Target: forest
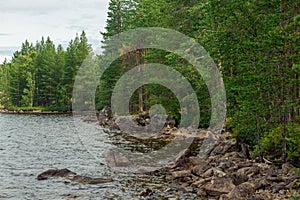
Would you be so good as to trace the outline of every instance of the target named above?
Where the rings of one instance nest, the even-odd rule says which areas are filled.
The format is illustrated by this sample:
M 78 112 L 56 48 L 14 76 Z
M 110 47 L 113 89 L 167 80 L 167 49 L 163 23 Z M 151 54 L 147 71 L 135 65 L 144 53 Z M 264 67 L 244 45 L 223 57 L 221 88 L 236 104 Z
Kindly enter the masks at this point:
M 95 63 L 109 54 L 110 37 L 131 29 L 142 27 L 160 27 L 178 31 L 194 39 L 203 46 L 213 59 L 221 73 L 226 88 L 227 104 L 227 114 L 225 127 L 238 141 L 249 145 L 253 157 L 262 156 L 276 162 L 284 162 L 288 161 L 299 164 L 300 156 L 300 18 L 300 2 L 292 0 L 254 0 L 248 1 L 200 0 L 158 0 L 154 1 L 146 0 L 110 0 L 105 31 L 101 33 L 103 37 L 102 45 L 104 50 L 102 54 L 96 57 Z M 37 109 L 67 111 L 72 110 L 72 92 L 76 73 L 84 60 L 92 51 L 84 31 L 71 40 L 66 50 L 60 45 L 56 47 L 50 38 L 43 38 L 35 44 L 25 41 L 22 45 L 21 49 L 15 52 L 11 61 L 4 61 L 0 68 L 0 104 L 7 109 Z M 135 66 L 147 63 L 160 63 L 169 66 L 183 74 L 196 92 L 201 112 L 199 127 L 204 128 L 208 127 L 210 118 L 211 105 L 209 93 L 203 79 L 189 62 L 173 53 L 155 49 L 140 49 L 119 57 L 104 73 L 99 82 L 95 97 L 96 109 L 101 109 L 109 105 L 114 86 L 123 74 Z M 130 112 L 135 113 L 147 112 L 152 105 L 159 103 L 163 105 L 169 114 L 180 120 L 179 104 L 172 91 L 159 85 L 149 84 L 138 89 L 132 96 L 130 102 Z
M 1 104 L 8 109 L 34 109 L 53 110 L 66 111 L 71 110 L 71 100 L 74 80 L 76 75 L 76 72 L 85 58 L 92 50 L 91 45 L 88 44 L 84 30 L 80 36 L 77 35 L 74 40 L 71 40 L 66 50 L 63 49 L 62 45 L 55 46 L 52 40 L 48 37 L 45 39 L 44 37 L 34 45 L 26 40 L 22 45 L 20 50 L 15 52 L 13 55 L 12 61 L 8 62 L 6 59 L 1 66 Z

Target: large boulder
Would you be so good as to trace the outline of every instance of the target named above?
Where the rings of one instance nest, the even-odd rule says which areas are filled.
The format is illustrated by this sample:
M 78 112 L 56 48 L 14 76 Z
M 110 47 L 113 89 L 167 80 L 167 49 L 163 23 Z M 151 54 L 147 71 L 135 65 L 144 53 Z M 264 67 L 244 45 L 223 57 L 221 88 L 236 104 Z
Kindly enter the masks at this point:
M 166 119 L 165 127 L 174 128 L 176 125 L 176 120 L 174 116 L 170 115 L 168 115 Z
M 226 194 L 232 191 L 235 187 L 231 178 L 225 177 L 218 177 L 214 178 L 209 182 L 204 185 L 201 189 L 202 190 L 206 193 L 206 196 L 211 196 L 218 197 L 223 194 Z
M 248 182 L 244 182 L 246 183 L 243 183 L 234 188 L 226 195 L 222 195 L 220 199 L 221 200 L 244 200 L 248 198 L 252 197 L 252 196 L 255 192 L 255 188 L 254 184 Z
M 234 139 L 230 139 L 232 140 L 226 140 L 217 145 L 213 150 L 210 155 L 215 155 L 222 154 L 222 155 L 228 152 L 231 152 L 235 150 L 237 145 L 236 144 L 236 140 Z
M 191 152 L 189 149 L 183 149 L 183 150 L 179 152 L 176 156 L 174 156 L 169 164 L 168 164 L 167 168 L 173 169 L 176 168 L 184 169 L 189 168 L 190 165 L 192 164 L 191 161 L 188 156 Z

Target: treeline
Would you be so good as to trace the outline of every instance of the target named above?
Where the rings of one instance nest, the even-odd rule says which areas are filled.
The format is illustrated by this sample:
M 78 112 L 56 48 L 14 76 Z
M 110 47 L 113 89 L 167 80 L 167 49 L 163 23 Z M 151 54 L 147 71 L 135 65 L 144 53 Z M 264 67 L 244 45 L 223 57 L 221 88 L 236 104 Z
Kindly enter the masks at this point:
M 37 109 L 63 111 L 67 111 L 71 110 L 73 85 L 76 73 L 86 56 L 90 54 L 92 50 L 90 45 L 88 44 L 85 32 L 83 31 L 81 35 L 70 41 L 65 51 L 61 45 L 55 46 L 53 42 L 49 37 L 43 38 L 34 45 L 26 40 L 22 45 L 20 50 L 19 50 L 14 53 L 11 62 L 5 61 L 0 68 L 0 102 L 5 108 L 10 109 Z
M 226 128 L 232 132 L 239 142 L 248 144 L 253 151 L 252 156 L 267 156 L 271 159 L 281 161 L 299 161 L 300 155 L 300 127 L 299 123 L 300 99 L 300 42 L 300 2 L 292 0 L 279 1 L 259 0 L 246 1 L 236 0 L 225 1 L 221 0 L 192 0 L 188 1 L 180 0 L 175 1 L 161 0 L 110 0 L 106 30 L 103 34 L 104 38 L 104 48 L 109 49 L 109 37 L 137 27 L 161 27 L 176 30 L 196 39 L 209 53 L 222 73 L 226 88 L 227 96 L 227 117 Z M 123 74 L 134 66 L 138 66 L 147 63 L 161 63 L 172 67 L 184 75 L 190 82 L 197 94 L 201 111 L 200 127 L 207 127 L 210 119 L 210 103 L 209 94 L 203 81 L 190 64 L 183 59 L 172 53 L 155 49 L 144 49 L 135 51 L 121 57 L 113 63 L 101 79 L 96 102 L 99 108 L 110 104 L 111 93 L 116 82 Z M 154 104 L 159 103 L 163 104 L 169 113 L 175 115 L 178 121 L 180 117 L 178 102 L 171 91 L 159 85 L 146 85 L 135 92 L 130 101 L 130 108 L 133 113 L 140 112 L 147 110 Z M 109 56 L 110 51 L 106 50 L 103 55 Z
M 253 156 L 265 157 L 277 161 L 293 161 L 299 163 L 300 157 L 300 77 L 300 11 L 300 2 L 292 0 L 277 1 L 263 0 L 244 1 L 240 0 L 192 0 L 188 1 L 182 0 L 171 1 L 167 0 L 110 0 L 106 28 L 103 34 L 103 54 L 98 57 L 104 59 L 110 56 L 110 36 L 117 35 L 124 31 L 140 27 L 161 27 L 176 30 L 193 38 L 208 51 L 222 74 L 226 89 L 227 97 L 227 113 L 226 128 L 232 132 L 239 142 L 249 144 Z M 84 59 L 91 50 L 84 33 L 71 41 L 65 52 L 61 46 L 55 47 L 50 39 L 40 41 L 34 46 L 26 42 L 22 45 L 22 49 L 15 54 L 11 62 L 3 64 L 0 69 L 0 78 L 1 104 L 8 106 L 35 106 L 54 107 L 58 110 L 67 110 L 71 109 L 72 88 L 76 71 Z M 114 87 L 121 76 L 135 66 L 141 66 L 147 63 L 159 63 L 169 66 L 178 71 L 190 82 L 197 95 L 200 109 L 200 118 L 199 127 L 208 127 L 210 120 L 211 104 L 208 89 L 202 78 L 190 63 L 173 53 L 156 49 L 140 49 L 121 56 L 111 64 L 100 79 L 95 99 L 96 109 L 100 109 L 111 104 L 111 98 Z M 132 113 L 141 113 L 149 110 L 152 105 L 160 103 L 164 106 L 168 113 L 175 116 L 178 122 L 180 118 L 180 106 L 172 91 L 162 86 L 154 84 L 150 84 L 137 89 L 131 98 L 129 107 Z M 121 52 L 132 47 L 124 46 L 116 51 Z

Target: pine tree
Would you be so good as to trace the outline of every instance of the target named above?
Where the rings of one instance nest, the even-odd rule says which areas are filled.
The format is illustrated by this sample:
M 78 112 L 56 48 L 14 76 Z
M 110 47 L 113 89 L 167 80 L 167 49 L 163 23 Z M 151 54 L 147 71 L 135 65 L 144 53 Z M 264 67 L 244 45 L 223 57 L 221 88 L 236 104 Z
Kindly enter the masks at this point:
M 76 35 L 75 39 L 70 42 L 66 52 L 65 59 L 65 65 L 63 69 L 62 82 L 62 91 L 65 91 L 63 95 L 63 102 L 67 103 L 66 108 L 71 109 L 71 100 L 73 89 L 73 87 L 77 71 L 82 64 L 84 60 L 88 57 L 92 50 L 91 46 L 88 43 L 86 35 L 84 30 L 80 36 Z
M 38 50 L 37 64 L 37 70 L 36 77 L 38 85 L 37 86 L 37 105 L 39 106 L 43 106 L 47 107 L 52 105 L 52 101 L 54 100 L 56 84 L 54 78 L 56 70 L 56 65 L 55 61 L 56 53 L 55 46 L 49 37 L 47 37 L 46 41 L 42 40 L 37 46 Z
M 9 107 L 9 85 L 10 77 L 9 73 L 10 63 L 9 64 L 6 58 L 5 58 L 4 62 L 0 66 L 0 105 L 4 107 L 5 108 Z
M 34 66 L 35 61 L 36 53 L 34 48 L 32 44 L 31 44 L 26 40 L 22 45 L 21 50 L 14 53 L 14 55 L 10 66 L 9 73 L 10 78 L 9 85 L 9 91 L 10 101 L 13 106 L 26 106 L 31 107 L 33 102 L 34 85 L 35 83 L 33 79 L 35 68 L 35 64 Z

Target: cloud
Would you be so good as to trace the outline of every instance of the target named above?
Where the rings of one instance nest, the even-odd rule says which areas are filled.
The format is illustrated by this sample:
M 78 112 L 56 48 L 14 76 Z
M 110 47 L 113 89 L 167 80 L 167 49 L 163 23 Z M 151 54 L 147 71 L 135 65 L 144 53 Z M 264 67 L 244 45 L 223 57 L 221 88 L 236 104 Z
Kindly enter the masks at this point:
M 34 43 L 43 36 L 45 37 L 50 36 L 56 45 L 61 44 L 65 47 L 68 45 L 69 41 L 75 37 L 76 33 L 80 34 L 82 30 L 85 30 L 89 43 L 96 46 L 101 40 L 101 36 L 99 32 L 104 30 L 109 0 L 63 0 L 28 0 L 24 1 L 16 0 L 12 0 L 6 1 L 2 0 L 0 3 L 0 8 L 1 30 L 5 30 L 8 32 L 0 32 L 0 55 L 2 59 L 4 56 L 11 55 L 16 49 L 10 47 L 20 46 L 26 39 Z M 11 48 L 9 51 L 2 48 Z
M 78 0 L 63 0 L 65 1 L 57 0 L 28 0 L 24 1 L 16 0 L 12 0 L 8 1 L 0 1 L 0 12 L 15 13 L 13 12 L 24 13 L 47 14 L 52 12 L 74 10 L 82 10 L 84 9 L 88 11 L 93 10 L 105 11 L 107 8 L 107 0 L 84 0 L 86 1 Z
M 13 53 L 21 47 L 17 46 L 12 46 L 10 47 L 0 47 L 0 54 L 1 54 L 4 55 L 2 54 L 9 55 Z
M 9 61 L 12 59 L 12 56 L 6 55 L 0 55 L 0 64 L 2 64 L 5 60 L 6 58 L 8 62 Z
M 21 48 L 18 46 L 11 46 L 9 47 L 0 47 L 0 64 L 2 64 L 6 57 L 7 60 L 11 60 L 13 53 L 19 49 Z
M 0 37 L 7 36 L 11 35 L 8 33 L 0 33 Z
M 10 55 L 15 52 L 12 50 L 0 50 L 0 55 Z

